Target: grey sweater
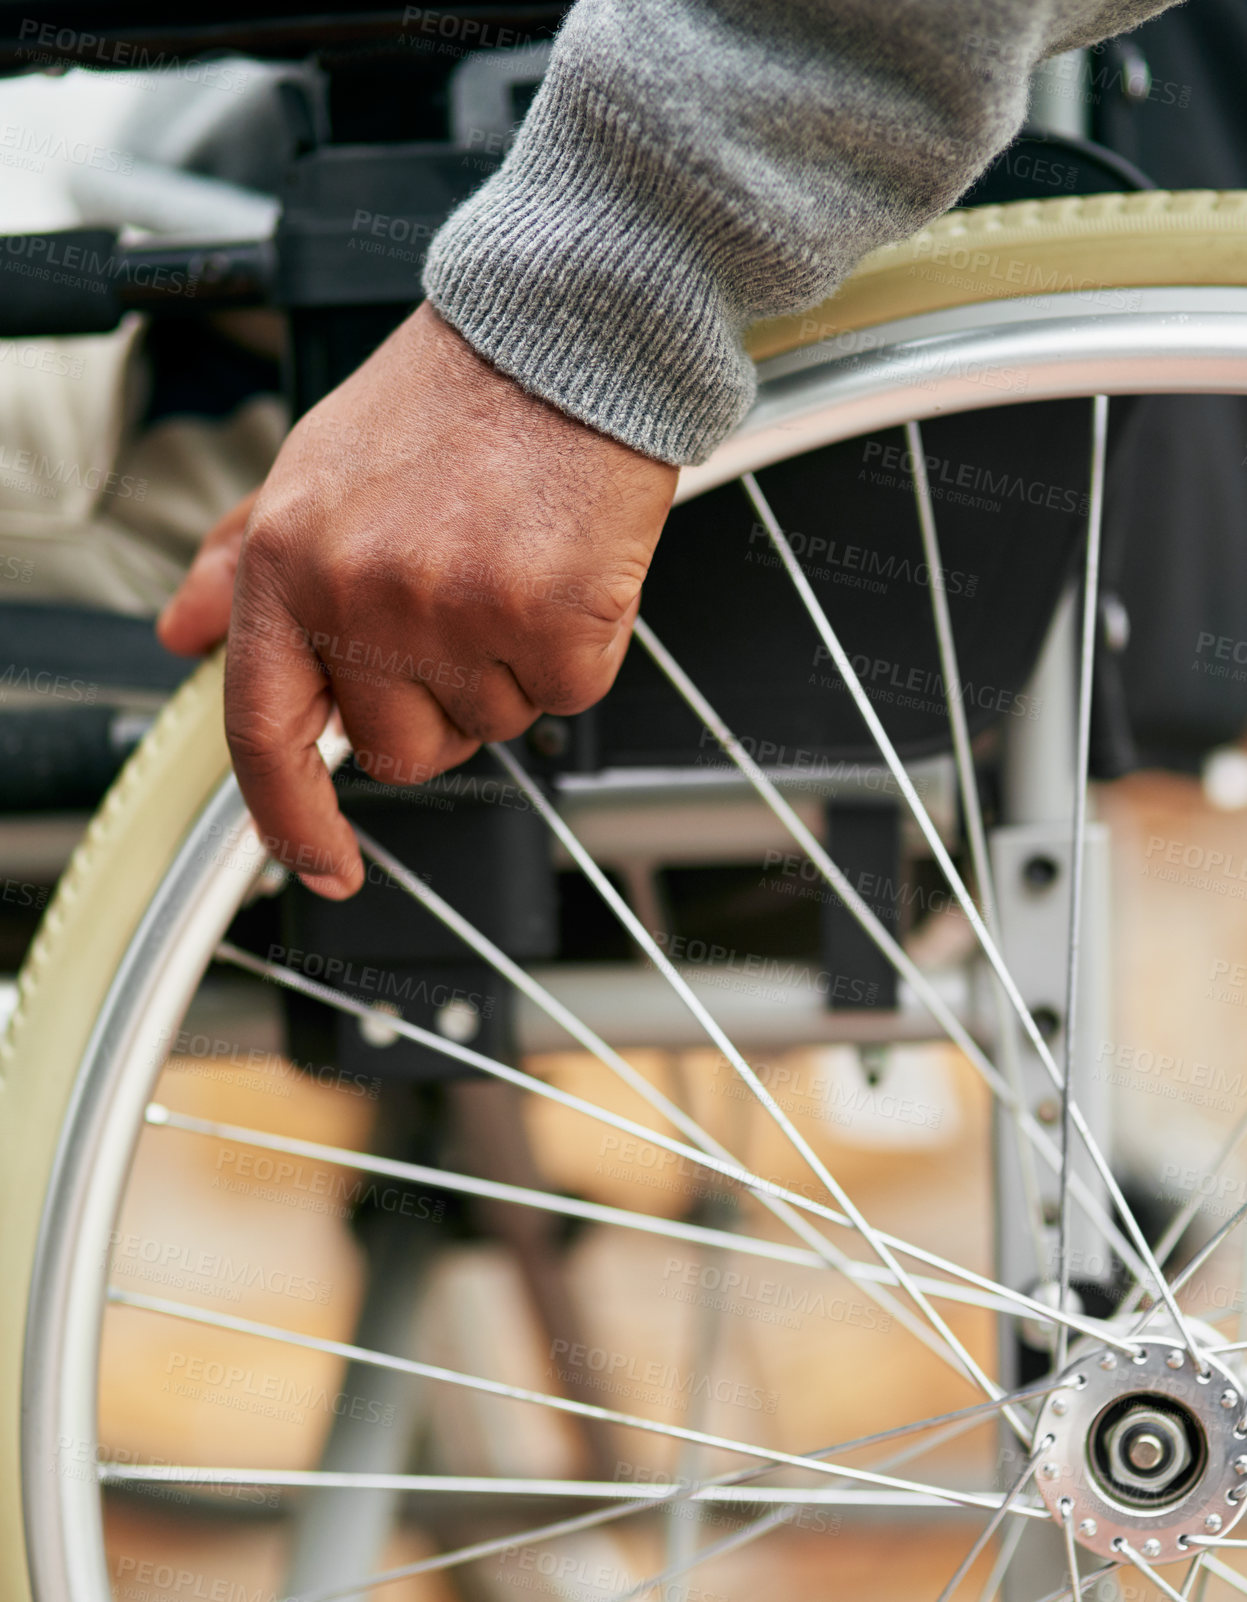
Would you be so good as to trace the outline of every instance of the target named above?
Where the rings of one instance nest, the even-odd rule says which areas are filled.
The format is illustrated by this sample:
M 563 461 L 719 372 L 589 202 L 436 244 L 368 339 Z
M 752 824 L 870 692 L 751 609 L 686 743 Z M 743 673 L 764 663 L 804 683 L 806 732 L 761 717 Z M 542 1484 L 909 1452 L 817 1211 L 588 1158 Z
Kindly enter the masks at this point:
M 566 412 L 649 455 L 677 464 L 701 461 L 741 418 L 752 398 L 755 374 L 741 344 L 743 331 L 758 318 L 802 310 L 827 297 L 867 250 L 906 237 L 952 205 L 1024 121 L 1031 70 L 1046 57 L 1108 37 L 1165 8 L 1171 0 L 578 0 L 561 29 L 545 80 L 502 168 L 436 234 L 425 267 L 425 289 L 440 313 L 494 364 Z

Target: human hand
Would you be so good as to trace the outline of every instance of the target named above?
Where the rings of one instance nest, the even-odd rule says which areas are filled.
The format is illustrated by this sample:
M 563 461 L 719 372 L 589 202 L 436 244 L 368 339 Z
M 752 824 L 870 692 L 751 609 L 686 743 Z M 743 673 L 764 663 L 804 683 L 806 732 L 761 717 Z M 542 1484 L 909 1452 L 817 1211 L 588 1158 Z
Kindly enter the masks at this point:
M 489 365 L 426 303 L 290 432 L 264 485 L 214 528 L 157 627 L 164 645 L 183 654 L 199 653 L 228 633 L 225 697 L 226 733 L 242 793 L 269 847 L 314 890 L 336 899 L 355 893 L 364 880 L 359 851 L 316 745 L 335 702 L 360 767 L 382 783 L 420 783 L 466 759 L 483 741 L 513 739 L 544 712 L 566 715 L 583 710 L 606 694 L 626 650 L 646 573 L 674 492 L 678 472 L 564 415 Z

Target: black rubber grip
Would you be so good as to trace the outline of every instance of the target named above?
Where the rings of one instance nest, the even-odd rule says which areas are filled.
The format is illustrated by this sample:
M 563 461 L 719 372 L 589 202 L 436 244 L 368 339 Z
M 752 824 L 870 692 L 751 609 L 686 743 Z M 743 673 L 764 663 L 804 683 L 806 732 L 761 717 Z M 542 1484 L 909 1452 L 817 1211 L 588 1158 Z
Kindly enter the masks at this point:
M 131 269 L 127 257 L 118 250 L 116 233 L 103 229 L 77 229 L 46 233 L 0 236 L 0 336 L 9 337 L 66 335 L 109 332 L 116 327 L 122 315 L 125 274 Z

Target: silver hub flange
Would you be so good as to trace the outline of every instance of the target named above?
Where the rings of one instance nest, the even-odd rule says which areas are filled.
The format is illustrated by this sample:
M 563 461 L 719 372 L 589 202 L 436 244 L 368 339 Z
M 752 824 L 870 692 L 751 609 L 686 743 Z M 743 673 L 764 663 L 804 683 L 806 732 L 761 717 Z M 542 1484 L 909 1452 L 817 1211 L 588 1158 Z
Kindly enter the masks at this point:
M 1178 1342 L 1142 1333 L 1139 1356 L 1086 1342 L 1063 1374 L 1063 1384 L 1048 1396 L 1037 1420 L 1034 1446 L 1048 1442 L 1038 1459 L 1036 1482 L 1043 1500 L 1056 1519 L 1071 1518 L 1078 1542 L 1101 1557 L 1121 1559 L 1120 1538 L 1154 1564 L 1191 1556 L 1200 1549 L 1187 1541 L 1227 1533 L 1247 1504 L 1247 1431 L 1242 1428 L 1246 1408 L 1242 1379 L 1214 1357 L 1204 1357 L 1202 1373 Z M 1199 1327 L 1195 1338 L 1216 1341 L 1213 1331 Z

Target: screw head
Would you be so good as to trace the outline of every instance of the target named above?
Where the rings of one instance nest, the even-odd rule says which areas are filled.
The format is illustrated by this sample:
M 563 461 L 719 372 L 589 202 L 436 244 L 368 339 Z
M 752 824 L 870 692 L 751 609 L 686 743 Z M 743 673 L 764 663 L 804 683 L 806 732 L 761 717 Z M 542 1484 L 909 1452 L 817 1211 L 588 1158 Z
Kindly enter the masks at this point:
M 527 731 L 526 740 L 531 749 L 539 755 L 549 758 L 556 758 L 565 755 L 570 748 L 572 733 L 571 726 L 567 719 L 544 713 Z
M 1223 1521 L 1220 1515 L 1211 1512 L 1204 1520 L 1204 1526 L 1205 1530 L 1212 1534 L 1216 1534 L 1222 1527 Z
M 1236 1475 L 1241 1476 L 1247 1475 L 1247 1455 L 1239 1455 L 1233 1462 L 1232 1466 Z
M 1051 1412 L 1058 1416 L 1062 1416 L 1068 1412 L 1068 1403 L 1066 1399 L 1062 1397 L 1055 1397 L 1051 1403 Z
M 1098 1530 L 1098 1526 L 1096 1520 L 1088 1517 L 1081 1520 L 1078 1527 L 1080 1534 L 1088 1538 L 1095 1536 Z
M 1152 1558 L 1159 1556 L 1162 1550 L 1160 1542 L 1154 1538 L 1150 1538 L 1144 1541 L 1141 1549 L 1144 1556 Z
M 1039 1122 L 1046 1125 L 1055 1125 L 1060 1117 L 1061 1106 L 1059 1101 L 1054 1098 L 1044 1098 L 1036 1107 L 1036 1116 Z
M 469 1000 L 457 998 L 446 1003 L 438 1009 L 435 1015 L 435 1024 L 439 1033 L 456 1043 L 465 1044 L 479 1034 L 481 1026 L 481 1017 L 475 1005 Z
M 1117 1358 L 1115 1354 L 1108 1352 L 1099 1359 L 1099 1366 L 1102 1370 L 1111 1371 L 1117 1367 Z
M 1049 856 L 1039 854 L 1028 859 L 1023 868 L 1023 877 L 1029 888 L 1036 890 L 1045 890 L 1055 881 L 1059 874 L 1058 864 Z
M 1221 1393 L 1219 1400 L 1220 1405 L 1223 1409 L 1230 1410 L 1237 1406 L 1239 1400 L 1237 1392 L 1232 1389 L 1227 1389 Z
M 1041 1465 L 1040 1473 L 1043 1477 L 1050 1480 L 1058 1477 L 1060 1472 L 1059 1464 L 1053 1461 L 1047 1461 Z
M 1182 1368 L 1184 1361 L 1184 1355 L 1181 1350 L 1173 1349 L 1166 1358 L 1166 1365 L 1170 1368 L 1176 1370 Z

